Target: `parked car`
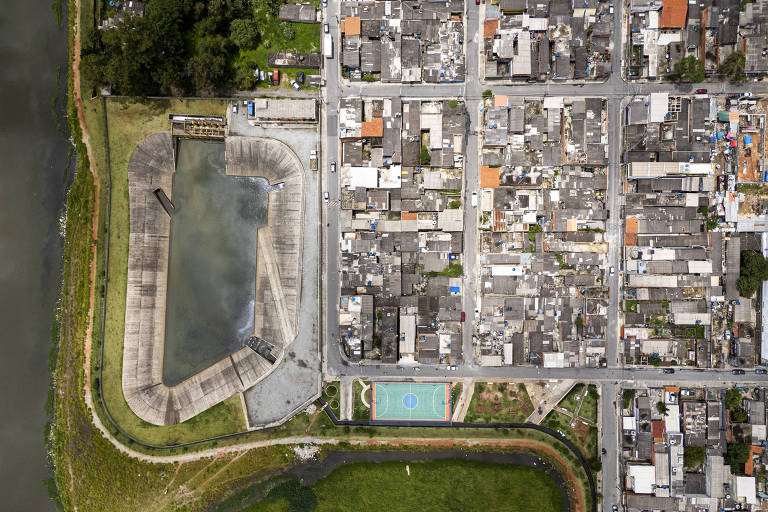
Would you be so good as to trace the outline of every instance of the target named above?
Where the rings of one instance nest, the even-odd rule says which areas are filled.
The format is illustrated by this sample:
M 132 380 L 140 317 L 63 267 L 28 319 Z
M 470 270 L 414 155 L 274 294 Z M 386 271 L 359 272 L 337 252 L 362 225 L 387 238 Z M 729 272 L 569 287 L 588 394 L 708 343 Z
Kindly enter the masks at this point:
M 752 92 L 746 92 L 742 94 L 742 97 L 752 97 Z
M 326 190 L 326 192 L 324 192 L 324 198 L 325 202 L 328 202 L 329 200 L 329 194 Z
M 465 322 L 466 316 L 464 311 L 462 311 L 461 314 L 461 322 Z
M 707 94 L 708 90 L 706 89 L 697 89 L 696 92 L 698 94 Z
M 613 15 L 614 13 L 614 6 L 615 5 L 611 4 L 609 6 L 609 14 Z
M 610 276 L 614 276 L 615 274 L 615 267 L 611 266 L 610 269 Z
M 761 368 L 759 368 L 755 370 L 755 373 L 758 374 L 763 375 L 768 374 L 768 370 Z
M 476 5 L 480 5 L 481 4 L 481 0 L 474 0 L 476 1 Z
M 735 375 L 745 375 L 745 371 L 741 369 L 734 369 L 733 371 L 732 369 L 732 374 Z
M 290 84 L 294 89 L 299 90 L 300 90 L 300 86 L 299 85 L 295 80 L 291 80 L 290 83 Z
M 262 81 L 266 80 L 266 72 L 263 70 L 261 70 L 260 73 L 260 80 Z
M 324 23 L 323 26 L 324 33 L 329 33 L 329 25 L 328 23 Z
M 477 191 L 473 191 L 471 197 L 471 203 L 472 207 L 477 207 L 478 199 L 478 195 Z
M 448 367 L 448 370 L 451 371 L 455 371 L 457 370 L 457 366 L 453 365 L 452 365 Z
M 272 84 L 276 86 L 278 86 L 280 82 L 280 79 L 279 70 L 275 69 L 273 72 L 272 80 Z
M 675 369 L 671 368 L 665 368 L 663 371 L 664 374 L 673 374 L 675 373 Z
M 300 71 L 297 74 L 297 81 L 298 83 L 303 85 L 305 80 L 305 76 L 304 72 Z
M 334 173 L 336 172 L 336 162 L 332 162 L 330 165 L 331 172 Z
M 233 104 L 232 107 L 232 112 L 233 114 L 237 114 L 238 110 L 238 108 L 237 104 Z

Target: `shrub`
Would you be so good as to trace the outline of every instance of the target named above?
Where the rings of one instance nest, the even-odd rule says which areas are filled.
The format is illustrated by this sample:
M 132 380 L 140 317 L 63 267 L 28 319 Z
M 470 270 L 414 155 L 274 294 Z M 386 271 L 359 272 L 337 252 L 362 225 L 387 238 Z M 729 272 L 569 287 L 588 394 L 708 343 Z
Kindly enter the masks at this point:
M 764 281 L 768 279 L 768 260 L 759 253 L 755 251 L 741 251 L 741 257 L 740 276 L 737 282 L 737 286 L 740 294 L 745 297 L 752 297 Z

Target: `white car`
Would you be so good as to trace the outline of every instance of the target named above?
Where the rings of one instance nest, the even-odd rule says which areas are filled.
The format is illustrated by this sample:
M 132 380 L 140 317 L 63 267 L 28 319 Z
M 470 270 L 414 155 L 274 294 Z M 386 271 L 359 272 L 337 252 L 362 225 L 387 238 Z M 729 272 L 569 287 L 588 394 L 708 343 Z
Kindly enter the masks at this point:
M 328 202 L 329 200 L 329 194 L 328 192 L 324 192 L 324 198 L 325 202 Z
M 611 266 L 610 269 L 610 276 L 614 276 L 615 274 L 615 267 Z
M 290 83 L 293 88 L 297 90 L 300 90 L 300 86 L 299 85 L 295 80 L 291 80 Z
M 327 8 L 327 0 L 322 0 L 322 6 L 323 8 Z
M 472 207 L 477 207 L 478 199 L 478 195 L 477 191 L 473 191 L 471 197 L 471 203 Z
M 237 104 L 236 103 L 232 105 L 232 112 L 233 114 L 237 114 L 238 110 Z
M 456 371 L 457 369 L 458 368 L 454 365 L 452 365 L 448 367 L 449 371 Z
M 336 172 L 336 162 L 332 162 L 330 166 L 331 172 L 334 173 Z
M 328 23 L 324 23 L 323 28 L 325 34 L 329 33 L 329 25 Z

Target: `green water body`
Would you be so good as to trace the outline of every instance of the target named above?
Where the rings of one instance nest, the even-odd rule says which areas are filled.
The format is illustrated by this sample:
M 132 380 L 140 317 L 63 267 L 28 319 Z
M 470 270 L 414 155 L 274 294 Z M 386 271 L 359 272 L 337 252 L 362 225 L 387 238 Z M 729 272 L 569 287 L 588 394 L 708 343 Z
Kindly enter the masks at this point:
M 56 510 L 42 483 L 50 474 L 47 466 L 44 428 L 47 418 L 45 407 L 49 376 L 47 366 L 55 304 L 59 293 L 63 241 L 59 234 L 58 221 L 63 209 L 70 168 L 67 122 L 65 118 L 68 40 L 66 28 L 67 2 L 63 4 L 63 28 L 57 27 L 50 0 L 6 3 L 4 16 L 0 16 L 0 61 L 4 68 L 0 76 L 0 151 L 2 166 L 0 173 L 0 323 L 0 410 L 0 510 L 45 512 Z
M 177 164 L 173 179 L 172 200 L 176 209 L 171 221 L 163 378 L 166 385 L 175 385 L 241 348 L 253 331 L 258 229 L 266 223 L 268 187 L 266 180 L 259 178 L 234 177 L 225 175 L 224 143 L 183 139 L 178 145 Z

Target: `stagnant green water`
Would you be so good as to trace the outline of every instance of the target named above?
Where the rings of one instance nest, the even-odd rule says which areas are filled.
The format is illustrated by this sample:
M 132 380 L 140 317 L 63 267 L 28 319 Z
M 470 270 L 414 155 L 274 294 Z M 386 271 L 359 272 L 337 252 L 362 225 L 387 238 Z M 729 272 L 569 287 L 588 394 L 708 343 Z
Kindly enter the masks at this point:
M 0 154 L 3 158 L 0 173 L 0 343 L 0 481 L 0 511 L 55 511 L 42 482 L 48 475 L 44 435 L 46 397 L 48 382 L 47 364 L 53 317 L 61 276 L 62 241 L 58 233 L 58 219 L 63 207 L 70 147 L 65 117 L 67 72 L 67 2 L 63 2 L 62 27 L 58 29 L 50 0 L 8 3 L 0 21 L 0 58 L 3 68 L 0 79 Z
M 268 185 L 265 179 L 225 176 L 224 143 L 190 140 L 181 140 L 178 146 L 177 165 L 173 180 L 172 200 L 175 206 L 171 229 L 166 316 L 166 334 L 163 378 L 166 385 L 173 385 L 193 375 L 242 347 L 244 342 L 253 332 L 258 229 L 266 222 Z

